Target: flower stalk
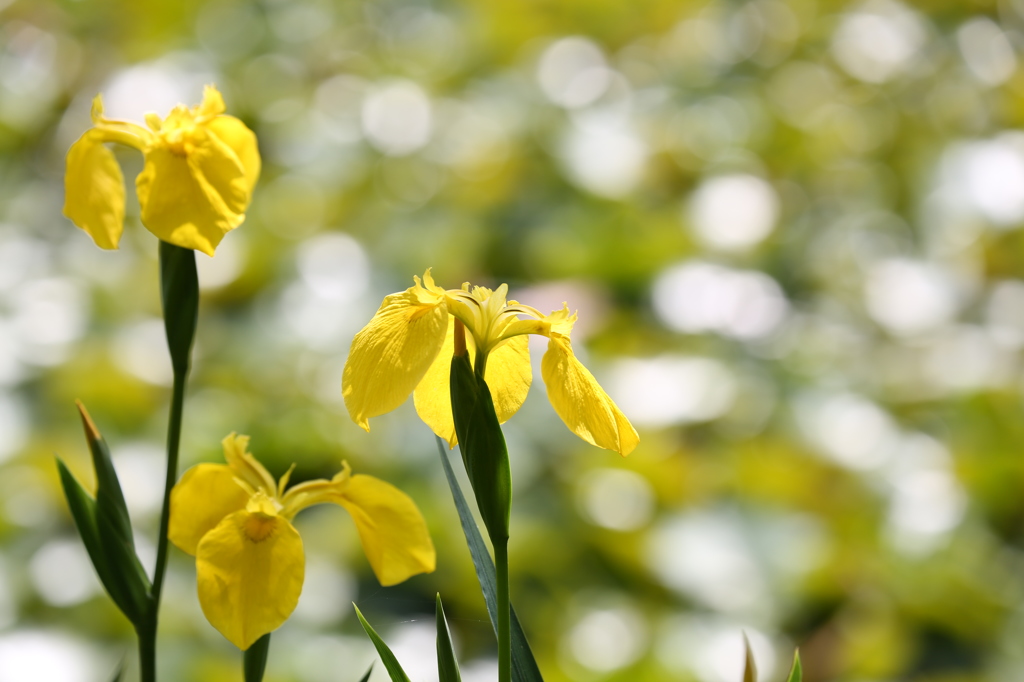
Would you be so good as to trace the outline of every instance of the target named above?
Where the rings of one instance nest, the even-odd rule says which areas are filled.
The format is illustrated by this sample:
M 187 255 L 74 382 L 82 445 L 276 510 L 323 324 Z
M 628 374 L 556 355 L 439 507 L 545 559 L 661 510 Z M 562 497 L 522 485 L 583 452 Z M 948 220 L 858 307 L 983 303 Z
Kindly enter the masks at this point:
M 173 385 L 168 427 L 166 473 L 157 546 L 157 557 L 147 611 L 138 629 L 141 676 L 142 682 L 156 682 L 156 640 L 162 591 L 167 566 L 171 492 L 177 480 L 181 430 L 186 386 L 191 364 L 191 351 L 198 321 L 199 290 L 194 251 L 161 241 L 159 249 L 161 288 L 165 328 L 173 371 Z

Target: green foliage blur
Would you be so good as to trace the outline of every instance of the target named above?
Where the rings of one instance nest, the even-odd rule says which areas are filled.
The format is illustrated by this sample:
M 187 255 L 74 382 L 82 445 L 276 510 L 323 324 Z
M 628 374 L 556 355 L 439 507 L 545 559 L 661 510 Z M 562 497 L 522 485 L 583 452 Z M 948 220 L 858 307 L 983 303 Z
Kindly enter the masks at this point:
M 319 509 L 298 520 L 309 563 L 300 609 L 272 638 L 267 682 L 345 682 L 359 679 L 376 657 L 349 604 L 356 601 L 416 681 L 433 676 L 434 594 L 442 593 L 466 682 L 495 679 L 494 640 L 433 442 L 410 406 L 373 420 L 369 435 L 350 422 L 340 397 L 340 376 L 349 343 L 386 294 L 404 289 L 429 266 L 440 286 L 510 284 L 511 297 L 542 309 L 578 308 L 575 350 L 641 432 L 641 444 L 628 459 L 591 447 L 566 431 L 545 398 L 539 374 L 525 407 L 505 426 L 515 483 L 511 534 L 512 598 L 548 682 L 647 681 L 739 682 L 746 631 L 763 680 L 782 680 L 799 645 L 806 680 L 956 682 L 1024 680 L 1024 365 L 1024 89 L 1023 0 L 643 0 L 352 0 L 0 0 L 0 682 L 108 680 L 132 646 L 130 626 L 100 590 L 60 495 L 55 453 L 89 486 L 88 454 L 73 402 L 82 399 L 111 447 L 145 561 L 151 565 L 159 509 L 170 373 L 160 320 L 156 241 L 140 224 L 132 191 L 120 251 L 103 252 L 61 215 L 64 153 L 89 124 L 89 100 L 101 91 L 110 117 L 141 121 L 144 113 L 198 102 L 205 82 L 217 83 L 229 108 L 258 134 L 265 167 L 247 221 L 199 264 L 202 296 L 196 358 L 184 420 L 183 466 L 220 459 L 219 442 L 231 430 L 252 435 L 252 449 L 277 477 L 295 462 L 293 482 L 334 473 L 339 459 L 403 488 L 421 505 L 438 548 L 438 571 L 389 589 L 376 584 L 342 509 Z M 173 549 L 160 631 L 162 678 L 200 682 L 242 679 L 240 656 L 201 616 L 192 559 Z M 138 153 L 117 148 L 128 182 L 142 167 Z

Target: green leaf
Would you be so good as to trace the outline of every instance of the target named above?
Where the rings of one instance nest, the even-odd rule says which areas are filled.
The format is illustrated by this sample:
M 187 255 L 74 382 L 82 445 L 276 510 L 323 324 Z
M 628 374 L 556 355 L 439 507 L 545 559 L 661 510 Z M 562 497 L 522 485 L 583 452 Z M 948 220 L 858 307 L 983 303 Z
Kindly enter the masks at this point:
M 439 682 L 461 682 L 461 677 L 444 612 L 439 592 L 436 596 L 436 642 Z
M 374 645 L 385 667 L 388 672 L 392 682 L 409 682 L 409 679 L 402 668 L 397 659 L 386 644 L 375 631 L 366 620 L 363 615 L 355 604 L 353 604 L 360 622 L 364 630 Z
M 92 458 L 97 484 L 94 512 L 96 534 L 103 554 L 109 579 L 124 599 L 114 600 L 133 624 L 140 625 L 142 616 L 148 609 L 150 583 L 143 567 L 136 554 L 131 523 L 121 488 L 110 455 L 107 445 L 82 404 L 77 402 Z
M 267 633 L 261 637 L 243 652 L 243 664 L 244 682 L 262 682 L 268 657 L 271 633 Z
M 364 675 L 360 680 L 360 682 L 368 682 L 373 670 L 373 665 L 371 662 L 371 664 L 367 671 Z
M 446 443 L 443 439 L 437 438 L 436 440 L 444 471 L 451 490 L 460 521 L 470 552 L 493 627 L 497 633 L 497 616 L 496 573 L 494 564 L 456 477 L 448 457 Z M 513 607 L 511 611 L 512 669 L 514 682 L 543 682 L 543 678 Z
M 118 666 L 114 676 L 110 682 L 121 682 L 124 676 L 125 668 L 125 664 L 123 659 Z
M 802 682 L 802 666 L 798 648 L 794 653 L 794 658 L 791 670 L 787 682 Z
M 511 475 L 507 449 L 488 386 L 474 371 L 467 353 L 454 356 L 451 364 L 450 387 L 454 422 L 460 450 L 482 519 L 493 545 L 507 541 L 509 534 L 509 520 L 511 504 Z
M 161 293 L 164 312 L 165 329 L 173 368 L 176 374 L 187 372 L 190 364 L 190 352 L 198 322 L 199 290 L 194 251 L 160 241 L 159 246 Z
M 744 667 L 743 682 L 756 682 L 757 678 L 757 670 L 749 640 L 744 632 L 745 665 Z

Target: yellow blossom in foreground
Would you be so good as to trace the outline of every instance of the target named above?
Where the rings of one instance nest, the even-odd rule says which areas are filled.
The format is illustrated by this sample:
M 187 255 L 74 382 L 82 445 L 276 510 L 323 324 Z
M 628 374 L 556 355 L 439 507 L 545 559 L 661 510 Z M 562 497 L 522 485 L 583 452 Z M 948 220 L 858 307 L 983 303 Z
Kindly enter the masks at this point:
M 571 431 L 590 443 L 625 455 L 634 449 L 640 439 L 631 424 L 572 351 L 569 336 L 577 317 L 565 307 L 546 316 L 530 306 L 506 300 L 506 283 L 494 290 L 479 287 L 445 290 L 435 285 L 428 269 L 423 278 L 414 277 L 415 285 L 403 292 L 388 295 L 370 322 L 355 336 L 343 374 L 343 397 L 353 421 L 369 431 L 368 419 L 395 409 L 413 392 L 416 410 L 426 424 L 453 447 L 457 443 L 450 400 L 449 377 L 454 345 L 454 319 L 465 325 L 468 349 L 490 389 L 499 421 L 506 422 L 523 404 L 532 380 L 527 334 L 538 334 L 550 339 L 541 365 L 550 403 Z
M 314 504 L 333 503 L 344 507 L 354 519 L 365 553 L 381 585 L 395 585 L 416 574 L 435 570 L 435 551 L 422 516 L 413 501 L 396 487 L 369 475 L 352 475 L 347 463 L 332 480 L 320 479 L 298 484 L 286 491 L 291 469 L 276 483 L 266 469 L 247 451 L 249 437 L 231 434 L 222 441 L 227 465 L 203 463 L 189 469 L 172 490 L 169 539 L 182 550 L 197 557 L 198 596 L 204 613 L 211 624 L 240 649 L 248 649 L 258 638 L 282 625 L 296 607 L 303 584 L 305 559 L 301 538 L 291 522 L 297 512 Z
M 225 234 L 242 223 L 262 166 L 254 133 L 238 119 L 224 114 L 225 106 L 221 93 L 208 84 L 201 104 L 191 109 L 180 104 L 164 119 L 153 113 L 146 115 L 147 126 L 104 118 L 101 96 L 97 95 L 91 108 L 94 127 L 84 133 L 70 148 L 66 160 L 64 215 L 89 234 L 100 248 L 117 249 L 122 234 L 125 209 L 124 179 L 114 155 L 103 143 L 118 142 L 143 152 L 144 168 L 135 180 L 143 224 L 162 241 L 211 255 Z

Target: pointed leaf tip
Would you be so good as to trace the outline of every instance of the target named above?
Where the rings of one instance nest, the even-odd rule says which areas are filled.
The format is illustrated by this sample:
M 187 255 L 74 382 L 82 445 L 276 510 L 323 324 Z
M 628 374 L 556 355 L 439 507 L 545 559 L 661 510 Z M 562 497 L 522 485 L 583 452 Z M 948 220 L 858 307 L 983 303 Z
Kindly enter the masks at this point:
M 799 654 L 799 649 L 796 649 L 794 653 L 794 658 L 791 670 L 787 682 L 802 682 L 802 666 Z
M 364 630 L 374 645 L 392 681 L 393 682 L 411 682 L 395 656 L 388 646 L 367 621 L 355 603 L 353 603 L 357 616 Z
M 439 682 L 461 682 L 461 676 L 443 609 L 441 598 L 439 592 L 436 596 L 436 648 Z
M 76 399 L 75 403 L 79 411 L 87 437 L 92 442 L 98 441 L 103 438 L 81 400 Z

